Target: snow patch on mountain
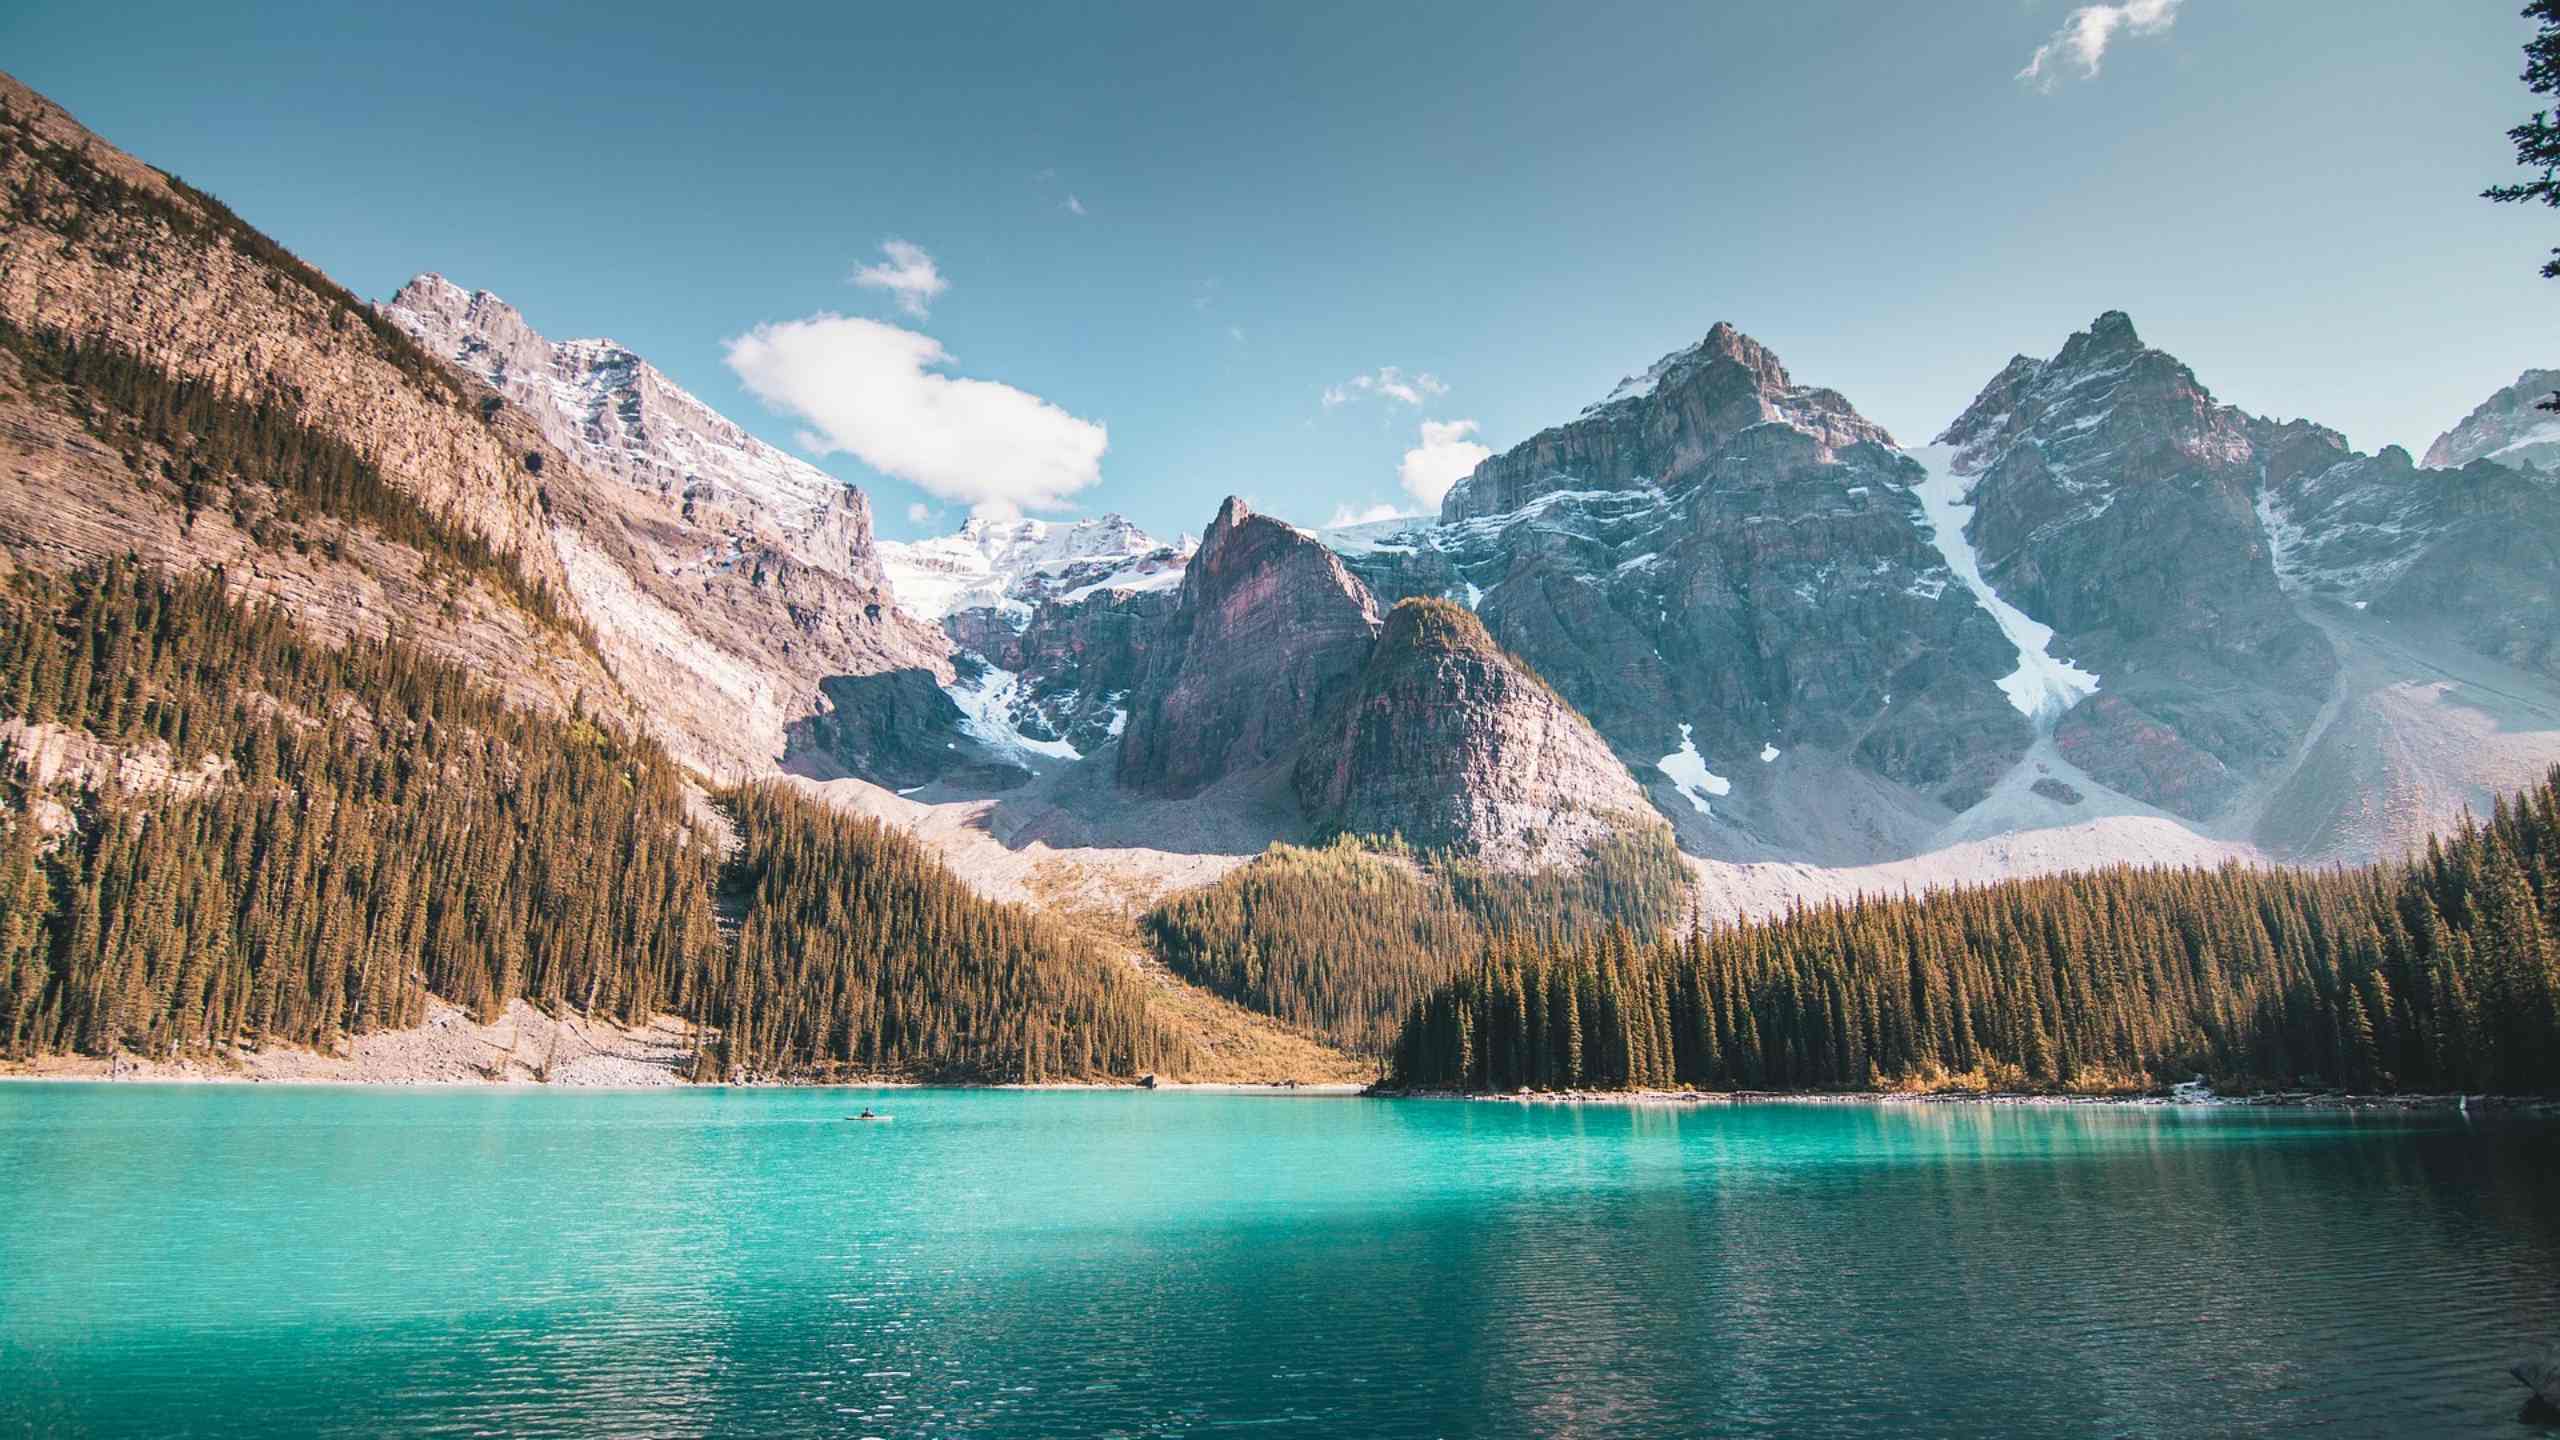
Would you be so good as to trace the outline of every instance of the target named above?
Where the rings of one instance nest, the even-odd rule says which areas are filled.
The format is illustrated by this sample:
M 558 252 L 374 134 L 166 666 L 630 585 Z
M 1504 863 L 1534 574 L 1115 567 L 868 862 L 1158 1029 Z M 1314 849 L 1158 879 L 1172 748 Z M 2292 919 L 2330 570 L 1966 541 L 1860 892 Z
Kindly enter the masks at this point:
M 1955 472 L 1956 446 L 1933 445 L 1903 451 L 1926 471 L 1924 482 L 1914 487 L 1937 547 L 1953 574 L 1973 593 L 2017 650 L 2020 667 L 1998 683 L 2014 707 L 2043 727 L 2099 688 L 2100 677 L 2049 653 L 2054 631 L 2000 598 L 1982 572 L 1979 558 L 1964 531 L 1973 507 L 1966 501 L 1964 480 Z
M 962 711 L 961 729 L 998 754 L 1019 763 L 1036 775 L 1035 757 L 1070 762 L 1081 759 L 1080 751 L 1064 740 L 1045 740 L 1026 735 L 1015 727 L 1012 718 L 1024 695 L 1020 676 L 969 655 L 978 668 L 974 675 L 965 674 L 945 689 Z
M 1176 587 L 1195 542 L 1187 536 L 1179 546 L 1162 543 L 1116 514 L 1073 522 L 972 519 L 954 534 L 910 542 L 881 542 L 878 547 L 888 581 L 901 606 L 919 618 L 938 622 L 964 610 L 993 609 L 1020 628 L 1042 601 L 1076 602 L 1102 591 L 1141 591 Z
M 1679 748 L 1656 762 L 1658 768 L 1692 804 L 1701 815 L 1713 814 L 1707 796 L 1723 797 L 1731 792 L 1731 782 L 1708 768 L 1692 737 L 1692 724 L 1682 723 L 1679 727 L 1681 743 Z

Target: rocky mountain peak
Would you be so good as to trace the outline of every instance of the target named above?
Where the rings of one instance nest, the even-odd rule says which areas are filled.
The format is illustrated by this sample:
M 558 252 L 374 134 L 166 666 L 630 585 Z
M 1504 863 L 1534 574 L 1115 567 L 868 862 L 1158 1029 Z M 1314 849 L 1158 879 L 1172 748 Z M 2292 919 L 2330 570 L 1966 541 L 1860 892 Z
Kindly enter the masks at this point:
M 1420 847 L 1463 851 L 1499 865 L 1527 868 L 1578 862 L 1596 840 L 1630 826 L 1659 826 L 1640 787 L 1589 723 L 1545 684 L 1499 648 L 1472 611 L 1446 601 L 1411 597 L 1394 607 L 1347 703 L 1319 731 L 1294 768 L 1294 782 L 1304 808 L 1317 823 L 1359 834 L 1395 834 Z
M 687 519 L 728 536 L 728 552 L 703 558 L 705 564 L 724 565 L 768 546 L 802 563 L 878 588 L 883 581 L 874 547 L 868 501 L 859 490 L 747 433 L 630 350 L 607 338 L 550 342 L 505 300 L 429 272 L 413 279 L 378 309 L 431 353 L 488 383 L 531 416 L 546 438 L 596 471 L 675 504 Z
M 1697 345 L 1664 356 L 1640 376 L 1629 377 L 1574 421 L 1547 430 L 1484 463 L 1443 498 L 1442 520 L 1459 521 L 1510 513 L 1546 495 L 1567 491 L 1672 488 L 1713 467 L 1732 447 L 1763 444 L 1768 436 L 1743 437 L 1770 425 L 1811 442 L 1798 447 L 1819 464 L 1859 444 L 1893 445 L 1889 432 L 1865 419 L 1836 391 L 1796 384 L 1773 352 L 1727 322 L 1718 322 Z
M 2106 678 L 2104 704 L 2075 706 L 2055 727 L 2056 745 L 2091 776 L 2137 798 L 2200 820 L 2216 814 L 2248 781 L 2289 755 L 2328 692 L 2338 665 L 2329 640 L 2297 614 L 2281 592 L 2254 503 L 2271 469 L 2321 469 L 2341 452 L 2336 434 L 2306 425 L 2277 426 L 2221 404 L 2177 357 L 2145 345 L 2124 312 L 2110 310 L 2067 340 L 2050 362 L 2011 361 L 1944 434 L 1973 510 L 1962 529 L 1999 597 L 2054 632 L 2051 650 Z
M 1365 664 L 1381 625 L 1375 598 L 1334 553 L 1296 527 L 1252 512 L 1240 498 L 1228 497 L 1185 567 L 1177 604 L 1130 705 L 1118 772 L 1125 785 L 1182 796 L 1292 754 Z
M 952 627 L 962 625 L 961 617 L 987 611 L 996 625 L 1019 631 L 1042 602 L 1065 597 L 1072 603 L 1100 592 L 1168 590 L 1177 585 L 1193 543 L 1187 535 L 1179 544 L 1166 544 L 1115 513 L 1093 519 L 1069 522 L 972 517 L 956 533 L 910 542 L 881 542 L 879 549 L 889 584 L 908 613 Z M 962 642 L 983 649 L 978 634 L 958 635 Z
M 2099 314 L 2087 330 L 2071 335 L 2055 359 L 2055 364 L 2066 369 L 2098 363 L 2107 357 L 2123 357 L 2141 352 L 2145 347 L 2129 315 L 2121 310 L 2110 310 Z
M 2430 445 L 2421 464 L 2430 469 L 2453 469 L 2483 459 L 2535 469 L 2560 468 L 2560 415 L 2539 409 L 2540 404 L 2560 390 L 2560 369 L 2528 369 L 2514 383 L 2498 391 Z

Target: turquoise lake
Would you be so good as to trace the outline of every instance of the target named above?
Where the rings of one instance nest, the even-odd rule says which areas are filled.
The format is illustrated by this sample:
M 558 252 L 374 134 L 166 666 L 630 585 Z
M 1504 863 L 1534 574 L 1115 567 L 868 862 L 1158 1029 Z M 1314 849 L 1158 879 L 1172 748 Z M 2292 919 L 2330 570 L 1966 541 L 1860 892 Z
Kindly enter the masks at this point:
M 719 1090 L 632 1093 L 0 1084 L 0 1435 L 1772 1435 L 2531 1435 L 2507 1367 L 2560 1331 L 2560 1127 L 2512 1118 L 2213 1110 L 1774 1104 L 1663 1109 L 1138 1093 Z M 843 1123 L 867 1101 L 892 1124 Z

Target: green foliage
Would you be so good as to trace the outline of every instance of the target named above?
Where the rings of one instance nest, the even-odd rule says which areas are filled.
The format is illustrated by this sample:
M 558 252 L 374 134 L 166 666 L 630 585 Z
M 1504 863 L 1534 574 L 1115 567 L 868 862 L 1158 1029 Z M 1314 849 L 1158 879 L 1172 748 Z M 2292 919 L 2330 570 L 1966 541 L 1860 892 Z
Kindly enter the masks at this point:
M 1396 1084 L 1436 1088 L 1654 1087 L 1832 1089 L 1987 1084 L 2067 1091 L 2111 1091 L 2200 1074 L 2240 1088 L 2312 1082 L 2363 1091 L 2560 1091 L 2560 770 L 2548 781 L 2410 863 L 2323 872 L 2258 868 L 2115 870 L 1804 909 L 1778 922 L 1644 941 L 1621 928 L 1562 947 L 1507 940 L 1487 946 L 1410 1012 L 1391 1058 Z
M 2531 201 L 2560 208 L 2560 122 L 2553 122 L 2548 111 L 2537 110 L 2523 123 L 2508 130 L 2518 165 L 2541 170 L 2540 177 L 2524 183 L 2489 187 L 2483 197 L 2501 203 Z M 2520 13 L 2538 24 L 2537 34 L 2525 46 L 2526 66 L 2520 77 L 2532 93 L 2542 95 L 2560 93 L 2560 0 L 2531 0 Z M 2560 278 L 2560 246 L 2540 269 L 2544 278 Z M 2560 393 L 2538 404 L 2537 409 L 2560 411 Z
M 322 646 L 299 633 L 279 610 L 230 604 L 218 576 L 174 583 L 121 563 L 65 579 L 22 573 L 0 609 L 0 715 L 81 731 L 126 753 L 161 755 L 180 776 L 214 776 L 192 799 L 105 785 L 65 797 L 79 824 L 37 867 L 49 897 L 41 939 L 0 961 L 0 1047 L 10 1053 L 131 1048 L 153 1053 L 255 1041 L 313 1046 L 418 1019 L 429 991 L 489 1016 L 515 997 L 635 1019 L 687 1004 L 716 947 L 709 900 L 716 864 L 699 836 L 687 836 L 680 777 L 655 747 L 641 742 L 571 745 L 559 720 L 510 707 L 461 669 L 394 641 Z M 9 851 L 21 868 L 0 890 L 26 885 L 27 817 L 40 797 L 20 789 Z
M 1401 1019 L 1425 994 L 1457 972 L 1495 933 L 1565 937 L 1616 919 L 1652 931 L 1676 920 L 1686 871 L 1659 827 L 1639 826 L 1598 847 L 1584 867 L 1523 876 L 1451 859 L 1417 856 L 1398 842 L 1341 837 L 1318 849 L 1278 845 L 1216 883 L 1175 897 L 1144 917 L 1143 927 L 1165 963 L 1196 983 L 1358 1054 L 1384 1055 Z
M 746 906 L 733 957 L 709 988 L 704 1007 L 724 1036 L 722 1058 L 730 1068 L 806 1075 L 830 1071 L 1031 1081 L 1183 1069 L 1183 1044 L 1153 1019 L 1142 983 L 1129 966 L 1023 907 L 980 898 L 913 838 L 876 820 L 839 814 L 777 783 L 724 791 L 719 802 L 738 824 L 742 842 L 729 867 L 724 890 Z
M 134 759 L 160 758 L 186 784 L 39 791 L 15 763 L 0 768 L 0 1052 L 171 1053 L 252 1043 L 327 1047 L 368 1031 L 417 1023 L 431 993 L 490 1017 L 516 998 L 634 1021 L 673 1011 L 706 1030 L 697 1074 L 890 1073 L 997 1079 L 1124 1075 L 1184 1061 L 1127 968 L 1015 908 L 974 897 L 914 839 L 770 788 L 725 797 L 742 843 L 724 866 L 715 836 L 689 818 L 682 774 L 657 747 L 590 723 L 513 708 L 462 670 L 397 641 L 325 646 L 301 634 L 278 609 L 234 606 L 215 575 L 173 583 L 137 565 L 117 564 L 66 578 L 24 572 L 0 593 L 0 717 L 73 730 Z M 49 841 L 41 815 L 67 812 L 71 830 Z M 734 943 L 721 935 L 722 898 L 739 922 Z

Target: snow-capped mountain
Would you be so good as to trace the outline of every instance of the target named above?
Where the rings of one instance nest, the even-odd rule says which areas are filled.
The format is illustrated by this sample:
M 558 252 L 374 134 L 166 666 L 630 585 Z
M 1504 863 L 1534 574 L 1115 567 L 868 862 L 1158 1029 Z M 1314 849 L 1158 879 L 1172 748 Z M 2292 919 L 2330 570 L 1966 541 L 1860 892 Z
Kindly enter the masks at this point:
M 755 437 L 679 386 L 648 362 L 610 339 L 546 340 L 507 302 L 486 291 L 469 291 L 431 272 L 412 280 L 379 310 L 433 353 L 476 375 L 532 415 L 550 440 L 594 470 L 680 504 L 686 519 L 739 540 L 757 532 L 805 562 L 871 585 L 879 584 L 868 501 L 859 490 Z
M 883 541 L 878 547 L 886 578 L 902 607 L 922 620 L 944 622 L 963 611 L 992 610 L 1019 629 L 1039 604 L 1056 599 L 1071 604 L 1098 590 L 1136 592 L 1178 586 L 1183 563 L 1197 543 L 1188 537 L 1178 544 L 1162 543 L 1117 514 L 1107 514 L 1096 519 L 1071 522 L 971 519 L 953 534 L 911 542 Z
M 2541 469 L 2560 467 L 2560 415 L 2538 408 L 2560 390 L 2560 370 L 2534 369 L 2525 371 L 2513 385 L 2502 388 L 2429 446 L 2421 463 L 2427 468 L 2457 468 L 2474 460 L 2487 459 L 2514 466 Z

